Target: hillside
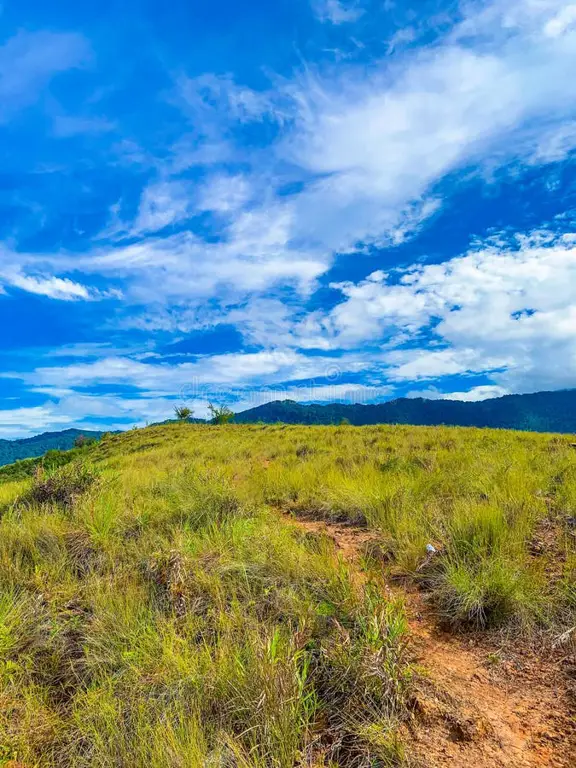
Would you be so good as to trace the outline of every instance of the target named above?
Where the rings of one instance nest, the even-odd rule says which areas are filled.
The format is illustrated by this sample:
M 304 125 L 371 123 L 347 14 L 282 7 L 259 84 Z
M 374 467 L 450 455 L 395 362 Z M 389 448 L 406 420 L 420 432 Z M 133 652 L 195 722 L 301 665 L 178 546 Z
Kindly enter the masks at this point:
M 13 440 L 0 439 L 0 466 L 7 465 L 19 460 L 41 456 L 49 450 L 68 450 L 73 447 L 76 439 L 81 435 L 88 437 L 101 438 L 101 432 L 70 429 L 59 432 L 48 432 L 28 438 Z
M 576 736 L 572 714 L 576 611 L 576 455 L 569 436 L 442 427 L 231 425 L 170 424 L 108 436 L 64 466 L 0 483 L 0 765 L 21 768 L 198 768 L 209 765 L 243 768 L 392 768 L 396 766 L 475 768 L 573 765 Z
M 352 405 L 339 403 L 303 405 L 294 401 L 276 401 L 235 414 L 234 423 L 277 423 L 311 425 L 325 425 L 338 424 L 346 418 L 352 425 L 398 424 L 430 426 L 440 425 L 486 427 L 539 432 L 576 433 L 576 389 L 520 395 L 511 395 L 478 402 L 469 402 L 402 398 L 380 404 Z M 0 440 L 0 467 L 22 459 L 41 456 L 49 450 L 70 450 L 79 434 L 100 439 L 102 432 L 69 429 L 61 432 L 50 432 L 19 440 Z M 153 426 L 177 424 L 172 418 Z M 203 419 L 191 418 L 188 423 L 205 424 Z
M 576 390 L 559 391 L 507 396 L 476 402 L 418 399 L 399 399 L 379 404 L 355 405 L 336 403 L 325 405 L 303 405 L 293 401 L 277 401 L 238 413 L 235 418 L 236 423 L 273 423 L 280 422 L 292 424 L 337 424 L 344 418 L 354 425 L 398 424 L 472 426 L 547 432 L 570 433 L 576 432 Z

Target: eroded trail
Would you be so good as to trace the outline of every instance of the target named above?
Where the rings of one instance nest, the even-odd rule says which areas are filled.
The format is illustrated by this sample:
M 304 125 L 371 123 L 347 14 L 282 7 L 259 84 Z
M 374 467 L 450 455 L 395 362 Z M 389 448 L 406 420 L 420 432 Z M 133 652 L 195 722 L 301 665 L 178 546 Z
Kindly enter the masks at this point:
M 393 593 L 401 594 L 405 600 L 411 632 L 410 644 L 413 660 L 423 671 L 414 702 L 414 717 L 404 733 L 409 760 L 416 766 L 467 768 L 550 766 L 554 768 L 574 768 L 576 764 L 576 709 L 575 684 L 553 659 L 539 657 L 512 640 L 499 647 L 498 639 L 488 633 L 460 635 L 443 632 L 438 626 L 422 594 L 395 586 L 384 586 Z M 365 529 L 330 522 L 290 517 L 291 522 L 304 530 L 330 537 L 346 561 L 353 565 L 361 578 L 361 557 L 369 542 L 377 543 L 378 536 Z

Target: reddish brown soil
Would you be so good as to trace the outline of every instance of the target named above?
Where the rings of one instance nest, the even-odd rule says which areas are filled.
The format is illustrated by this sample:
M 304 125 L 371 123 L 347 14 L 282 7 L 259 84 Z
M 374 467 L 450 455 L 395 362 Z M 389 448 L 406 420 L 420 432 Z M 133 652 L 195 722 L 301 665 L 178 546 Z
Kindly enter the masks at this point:
M 423 768 L 438 768 L 448 766 L 455 768 L 526 768 L 548 766 L 552 768 L 576 768 L 576 679 L 569 675 L 559 659 L 542 656 L 524 647 L 520 638 L 508 637 L 505 642 L 496 635 L 488 633 L 464 635 L 441 631 L 423 595 L 413 590 L 401 590 L 396 586 L 383 586 L 392 593 L 404 593 L 411 632 L 410 646 L 414 663 L 422 671 L 414 699 L 414 716 L 405 728 L 404 738 L 409 764 Z M 377 536 L 368 530 L 319 520 L 290 518 L 294 524 L 310 533 L 326 535 L 332 539 L 345 560 L 359 567 L 360 556 L 371 542 L 377 543 Z

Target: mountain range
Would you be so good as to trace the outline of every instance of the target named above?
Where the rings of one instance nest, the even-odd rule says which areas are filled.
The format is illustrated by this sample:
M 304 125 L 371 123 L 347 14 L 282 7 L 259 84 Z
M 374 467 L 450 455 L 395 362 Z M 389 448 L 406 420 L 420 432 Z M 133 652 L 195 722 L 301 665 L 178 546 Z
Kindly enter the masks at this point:
M 82 435 L 88 438 L 101 438 L 102 432 L 80 430 L 76 429 L 68 429 L 60 432 L 48 432 L 28 438 L 13 440 L 0 439 L 0 466 L 6 465 L 22 459 L 38 457 L 50 450 L 68 450 L 72 448 L 77 438 Z
M 236 414 L 235 423 L 274 422 L 301 424 L 338 424 L 345 418 L 353 425 L 388 424 L 445 425 L 502 428 L 543 432 L 576 433 L 576 390 L 558 391 L 506 396 L 482 401 L 468 402 L 449 400 L 411 399 L 403 398 L 379 404 L 349 404 L 333 403 L 325 405 L 305 405 L 289 400 L 273 402 Z

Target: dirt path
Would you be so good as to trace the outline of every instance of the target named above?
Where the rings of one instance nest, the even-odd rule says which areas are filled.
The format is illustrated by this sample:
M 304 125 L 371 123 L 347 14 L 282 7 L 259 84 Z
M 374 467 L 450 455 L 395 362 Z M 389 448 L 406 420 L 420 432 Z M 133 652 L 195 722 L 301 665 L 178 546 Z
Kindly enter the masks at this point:
M 440 631 L 422 594 L 387 585 L 390 591 L 404 596 L 409 619 L 413 660 L 424 671 L 415 698 L 415 715 L 405 734 L 409 761 L 414 765 L 429 768 L 452 766 L 456 768 L 527 768 L 547 766 L 554 768 L 576 768 L 576 702 L 574 683 L 554 660 L 539 657 L 512 640 L 499 647 L 496 637 L 489 634 L 457 635 Z M 358 567 L 363 550 L 369 542 L 377 542 L 377 535 L 367 530 L 330 522 L 289 517 L 293 524 L 305 530 L 331 537 L 344 559 Z

